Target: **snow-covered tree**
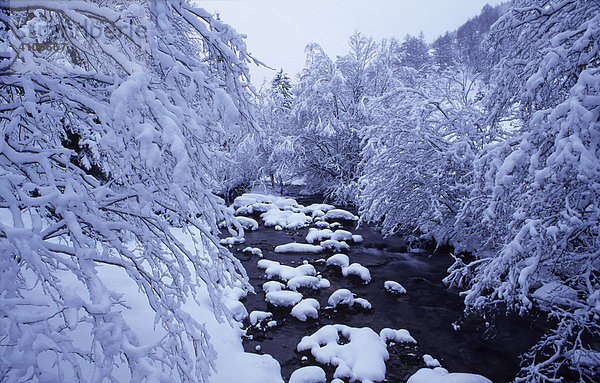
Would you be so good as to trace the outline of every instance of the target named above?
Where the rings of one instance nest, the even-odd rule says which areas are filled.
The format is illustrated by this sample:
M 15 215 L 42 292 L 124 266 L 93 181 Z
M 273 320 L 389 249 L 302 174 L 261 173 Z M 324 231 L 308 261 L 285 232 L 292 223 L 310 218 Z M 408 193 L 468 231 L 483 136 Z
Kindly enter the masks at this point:
M 446 70 L 442 75 L 435 71 L 420 71 L 406 66 L 404 76 L 411 78 L 411 86 L 399 86 L 370 103 L 374 125 L 364 128 L 362 132 L 364 143 L 362 154 L 360 189 L 360 208 L 362 220 L 380 223 L 384 235 L 402 233 L 413 239 L 434 238 L 439 242 L 446 242 L 452 234 L 453 223 L 464 199 L 468 194 L 473 161 L 486 139 L 481 127 L 483 118 L 479 94 L 477 75 L 464 68 L 460 70 L 456 67 Z
M 0 250 L 0 373 L 6 381 L 113 381 L 124 372 L 132 380 L 205 381 L 213 356 L 209 337 L 202 324 L 186 312 L 185 307 L 198 299 L 198 291 L 207 288 L 217 317 L 224 312 L 219 294 L 223 286 L 243 278 L 242 266 L 217 242 L 217 223 L 229 217 L 224 205 L 213 193 L 220 188 L 213 163 L 222 161 L 224 139 L 232 143 L 247 119 L 247 56 L 244 43 L 233 29 L 186 1 L 57 1 L 14 0 L 0 3 L 1 24 L 6 32 L 10 55 L 2 55 L 0 65 Z M 127 275 L 147 297 L 147 303 L 155 312 L 155 331 L 163 335 L 154 345 L 141 342 L 125 314 L 120 292 L 105 282 L 100 272 Z M 176 231 L 192 233 L 196 246 L 187 246 L 179 240 Z
M 522 312 L 538 308 L 548 312 L 553 328 L 527 353 L 518 382 L 557 382 L 571 369 L 582 382 L 597 381 L 600 364 L 598 341 L 600 334 L 600 209 L 600 100 L 600 6 L 597 2 L 570 0 L 516 1 L 510 10 L 493 26 L 491 39 L 497 48 L 498 64 L 493 75 L 489 103 L 493 108 L 490 120 L 511 119 L 516 127 L 508 139 L 485 147 L 476 163 L 473 194 L 463 208 L 460 229 L 463 240 L 478 243 L 474 253 L 476 260 L 466 264 L 458 258 L 447 281 L 468 286 L 464 300 L 469 310 L 481 310 L 501 304 Z

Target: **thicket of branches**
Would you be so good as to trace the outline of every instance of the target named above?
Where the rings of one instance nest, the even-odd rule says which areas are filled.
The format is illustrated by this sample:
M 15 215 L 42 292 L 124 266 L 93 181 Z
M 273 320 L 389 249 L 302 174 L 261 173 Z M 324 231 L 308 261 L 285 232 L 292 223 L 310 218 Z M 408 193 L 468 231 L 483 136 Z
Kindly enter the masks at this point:
M 12 1 L 0 3 L 1 24 L 9 54 L 0 57 L 0 174 L 0 373 L 6 381 L 45 380 L 111 381 L 125 368 L 131 380 L 203 381 L 207 376 L 214 355 L 204 326 L 184 310 L 207 287 L 216 316 L 224 315 L 219 292 L 232 281 L 245 280 L 242 266 L 217 241 L 217 223 L 229 219 L 226 207 L 214 193 L 222 188 L 215 164 L 224 163 L 248 119 L 247 56 L 243 41 L 235 31 L 187 1 Z M 125 315 L 120 293 L 105 285 L 99 272 L 126 274 L 146 296 L 155 317 L 156 332 L 163 336 L 155 345 L 141 342 Z M 175 233 L 175 226 L 194 237 L 195 245 L 183 244 Z
M 422 36 L 376 42 L 357 33 L 350 38 L 348 55 L 331 60 L 316 43 L 307 48 L 308 63 L 292 90 L 294 101 L 285 119 L 296 138 L 286 158 L 293 156 L 309 188 L 359 207 L 363 222 L 377 223 L 386 235 L 401 234 L 415 240 L 432 240 L 453 245 L 457 252 L 469 252 L 469 257 L 458 257 L 445 282 L 465 288 L 466 310 L 476 312 L 499 307 L 522 313 L 535 309 L 547 312 L 554 327 L 526 355 L 517 381 L 560 381 L 568 369 L 583 381 L 597 380 L 599 367 L 600 279 L 599 207 L 600 188 L 600 4 L 596 1 L 570 0 L 517 1 L 497 7 L 485 7 L 481 14 L 454 32 L 450 32 L 428 45 Z

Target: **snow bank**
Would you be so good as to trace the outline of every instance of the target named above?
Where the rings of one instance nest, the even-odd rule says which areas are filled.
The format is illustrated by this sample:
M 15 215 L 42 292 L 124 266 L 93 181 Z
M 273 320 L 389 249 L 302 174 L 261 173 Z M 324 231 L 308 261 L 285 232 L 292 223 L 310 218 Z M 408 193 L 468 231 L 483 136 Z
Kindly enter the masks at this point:
M 394 294 L 404 294 L 406 293 L 406 289 L 399 283 L 394 281 L 385 281 L 384 284 L 384 289 L 388 292 Z
M 318 311 L 320 308 L 320 304 L 316 299 L 312 298 L 308 298 L 302 300 L 298 303 L 292 308 L 291 315 L 295 317 L 301 321 L 305 321 L 309 318 L 318 319 Z
M 321 368 L 317 366 L 306 366 L 298 369 L 293 372 L 290 378 L 289 383 L 326 383 L 326 376 L 325 371 Z
M 335 365 L 336 367 L 333 378 L 346 378 L 352 381 L 374 382 L 384 380 L 386 368 L 385 362 L 389 357 L 385 343 L 371 328 L 354 328 L 340 324 L 324 326 L 311 335 L 303 337 L 297 347 L 298 352 L 309 351 L 318 363 Z M 346 339 L 348 343 L 342 344 L 342 337 Z
M 433 369 L 423 368 L 418 371 L 408 379 L 407 383 L 492 383 L 490 380 L 480 375 L 464 373 L 449 373 L 445 368 L 437 367 Z
M 319 253 L 323 251 L 323 247 L 318 245 L 305 244 L 301 243 L 297 243 L 293 242 L 294 243 L 290 243 L 281 245 L 275 247 L 275 252 L 280 253 Z

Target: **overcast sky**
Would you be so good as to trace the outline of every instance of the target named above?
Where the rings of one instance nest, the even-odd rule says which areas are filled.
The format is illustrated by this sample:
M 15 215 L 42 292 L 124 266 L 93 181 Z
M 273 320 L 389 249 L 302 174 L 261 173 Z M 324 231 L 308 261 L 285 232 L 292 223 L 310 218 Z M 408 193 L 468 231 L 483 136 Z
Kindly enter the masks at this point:
M 282 68 L 293 77 L 304 67 L 305 60 L 304 47 L 311 42 L 318 42 L 331 58 L 347 53 L 347 38 L 356 31 L 379 40 L 383 38 L 394 37 L 403 39 L 406 34 L 417 35 L 422 31 L 426 40 L 430 42 L 447 31 L 454 30 L 468 20 L 478 14 L 486 3 L 493 5 L 501 3 L 501 0 L 212 0 L 208 1 L 196 0 L 198 5 L 212 12 L 219 12 L 223 21 L 231 25 L 240 33 L 247 35 L 246 41 L 250 54 L 276 69 Z M 252 82 L 258 87 L 265 77 L 270 81 L 275 72 L 261 68 L 251 67 Z

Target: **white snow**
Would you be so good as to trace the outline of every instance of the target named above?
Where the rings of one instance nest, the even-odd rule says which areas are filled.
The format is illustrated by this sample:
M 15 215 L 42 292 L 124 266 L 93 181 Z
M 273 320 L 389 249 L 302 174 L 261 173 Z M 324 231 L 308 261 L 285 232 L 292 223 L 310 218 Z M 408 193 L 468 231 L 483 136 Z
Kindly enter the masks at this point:
M 242 216 L 237 216 L 233 218 L 236 220 L 240 226 L 247 230 L 256 230 L 260 227 L 259 226 L 257 221 L 251 218 Z
M 333 265 L 338 266 L 341 268 L 345 268 L 349 266 L 349 258 L 347 255 L 343 254 L 339 253 L 341 254 L 335 254 L 327 259 L 326 264 L 328 266 Z
M 308 298 L 302 300 L 293 307 L 291 311 L 291 315 L 301 321 L 305 321 L 309 318 L 318 319 L 318 311 L 320 308 L 320 304 L 316 299 L 312 298 Z
M 363 241 L 363 237 L 360 235 L 352 235 L 352 241 L 355 243 L 362 243 Z
M 306 237 L 306 241 L 309 243 L 321 242 L 322 240 L 331 238 L 332 234 L 333 236 L 333 231 L 329 229 L 324 229 L 320 230 L 315 228 L 310 228 L 308 233 Z
M 257 256 L 262 257 L 263 256 L 261 248 L 247 247 L 243 249 L 244 254 L 245 253 L 249 253 L 255 255 L 259 255 Z
M 345 210 L 341 209 L 332 209 L 328 211 L 327 211 L 324 217 L 328 220 L 333 220 L 340 219 L 344 220 L 355 221 L 359 219 L 359 217 L 355 216 L 355 215 Z
M 313 265 L 307 264 L 300 265 L 296 267 L 293 267 L 285 265 L 281 265 L 279 262 L 262 259 L 258 261 L 258 267 L 264 269 L 265 269 L 265 274 L 268 279 L 272 279 L 276 277 L 283 281 L 288 281 L 293 278 L 299 276 L 306 276 L 304 275 L 314 276 L 316 275 L 316 271 Z
M 328 299 L 328 304 L 335 308 L 339 305 L 346 305 L 349 307 L 353 306 L 355 301 L 354 298 L 354 294 L 350 290 L 342 288 L 337 290 L 332 293 Z
M 325 326 L 318 330 L 312 335 L 303 337 L 297 347 L 298 352 L 309 350 L 318 363 L 335 365 L 336 367 L 333 378 L 346 378 L 352 381 L 372 382 L 385 380 L 385 362 L 389 357 L 385 342 L 370 328 L 354 328 L 339 324 Z M 349 341 L 344 344 L 340 344 L 341 336 Z
M 417 344 L 416 340 L 412 337 L 408 331 L 404 329 L 395 329 L 385 328 L 380 331 L 379 337 L 385 342 L 389 342 L 387 341 L 398 343 L 412 343 Z
M 437 367 L 441 367 L 441 365 L 439 361 L 428 354 L 424 354 L 423 356 L 423 360 L 427 367 L 433 368 Z
M 255 326 L 271 318 L 273 314 L 270 312 L 256 310 L 249 313 L 249 320 L 251 324 L 251 325 Z
M 366 310 L 370 310 L 372 309 L 372 305 L 367 299 L 363 298 L 355 298 L 354 301 L 354 303 L 360 306 L 364 309 Z
M 300 293 L 292 291 L 283 290 L 281 291 L 272 291 L 267 293 L 265 298 L 267 302 L 277 307 L 286 306 L 293 306 L 297 304 L 304 297 Z
M 306 214 L 311 214 L 315 212 L 315 211 L 319 211 L 326 212 L 335 208 L 335 206 L 327 204 L 311 204 L 311 205 L 301 208 L 302 212 Z
M 319 253 L 323 251 L 323 247 L 318 245 L 305 244 L 293 242 L 294 243 L 290 243 L 281 245 L 275 247 L 275 252 L 280 253 Z
M 358 263 L 353 263 L 347 267 L 343 268 L 342 269 L 342 273 L 345 277 L 351 275 L 355 275 L 361 278 L 365 284 L 369 283 L 371 279 L 370 273 L 368 269 L 360 264 Z
M 342 250 L 350 250 L 350 247 L 346 242 L 342 241 L 338 241 L 333 239 L 329 239 L 321 242 L 320 245 L 323 249 L 332 250 L 338 252 Z
M 490 380 L 480 375 L 464 373 L 450 373 L 445 369 L 441 367 L 437 367 L 433 369 L 425 368 L 420 369 L 408 379 L 407 383 L 492 383 Z
M 319 290 L 317 289 L 329 287 L 330 284 L 328 280 L 318 277 L 306 275 L 298 276 L 290 279 L 287 283 L 288 288 L 291 290 L 296 291 L 300 288 L 310 288 L 314 290 Z
M 315 366 L 306 366 L 298 369 L 294 371 L 290 377 L 289 383 L 326 383 L 326 376 L 325 372 L 321 367 Z
M 384 284 L 384 289 L 388 292 L 392 293 L 393 294 L 404 294 L 406 293 L 406 289 L 399 283 L 394 281 L 385 281 Z
M 221 239 L 220 242 L 222 245 L 226 245 L 230 246 L 236 244 L 241 244 L 245 242 L 245 238 L 241 237 L 226 237 L 228 238 Z
M 263 219 L 265 226 L 270 227 L 278 226 L 282 228 L 289 229 L 298 229 L 306 226 L 312 222 L 312 218 L 308 216 L 303 213 L 298 213 L 291 211 L 283 211 L 276 208 L 272 208 L 261 215 L 262 220 Z
M 282 283 L 277 281 L 268 281 L 264 283 L 263 282 L 262 288 L 265 293 L 271 292 L 274 291 L 280 291 L 284 289 L 285 287 L 286 286 Z

